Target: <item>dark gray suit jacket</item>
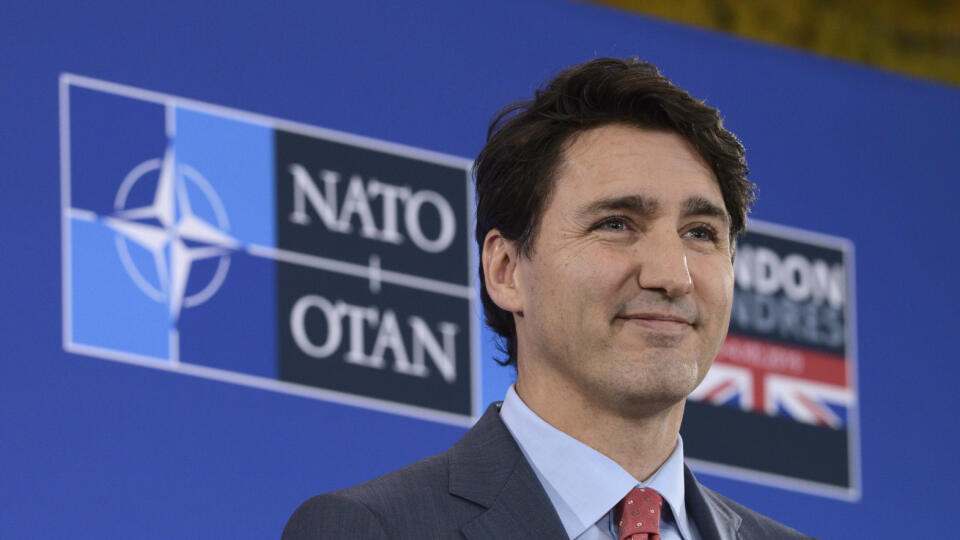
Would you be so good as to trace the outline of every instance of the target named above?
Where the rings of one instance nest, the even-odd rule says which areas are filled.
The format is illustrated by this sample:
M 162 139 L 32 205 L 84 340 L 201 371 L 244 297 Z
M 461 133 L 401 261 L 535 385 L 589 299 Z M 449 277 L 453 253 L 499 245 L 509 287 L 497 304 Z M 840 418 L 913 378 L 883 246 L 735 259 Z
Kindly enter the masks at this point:
M 567 538 L 564 528 L 541 484 L 500 417 L 498 405 L 491 405 L 481 419 L 449 450 L 355 487 L 314 497 L 305 502 L 293 513 L 283 532 L 283 540 L 396 539 L 538 540 Z M 810 538 L 771 520 L 702 486 L 687 468 L 685 472 L 686 509 L 695 521 L 703 540 L 804 539 Z

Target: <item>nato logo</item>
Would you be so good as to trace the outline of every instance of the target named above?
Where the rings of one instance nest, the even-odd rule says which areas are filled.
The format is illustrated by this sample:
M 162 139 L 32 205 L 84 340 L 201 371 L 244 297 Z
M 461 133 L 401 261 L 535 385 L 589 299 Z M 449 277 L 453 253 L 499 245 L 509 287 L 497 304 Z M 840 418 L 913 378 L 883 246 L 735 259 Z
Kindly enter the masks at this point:
M 477 413 L 478 392 L 476 307 L 470 229 L 472 206 L 468 160 L 73 75 L 63 75 L 60 82 L 64 349 L 74 353 L 466 425 Z

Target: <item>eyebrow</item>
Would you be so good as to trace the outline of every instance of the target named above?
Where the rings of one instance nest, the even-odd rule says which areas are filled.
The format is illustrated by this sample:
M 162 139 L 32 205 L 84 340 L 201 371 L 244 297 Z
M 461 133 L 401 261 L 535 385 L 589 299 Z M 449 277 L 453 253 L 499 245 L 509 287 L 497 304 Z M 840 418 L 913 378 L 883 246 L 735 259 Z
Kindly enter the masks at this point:
M 645 198 L 640 195 L 632 195 L 628 196 L 604 198 L 592 202 L 579 210 L 577 214 L 582 217 L 587 217 L 608 211 L 630 211 L 647 216 L 656 214 L 660 207 L 659 202 L 653 199 Z
M 629 195 L 631 196 L 614 197 L 599 199 L 590 203 L 576 213 L 582 217 L 588 217 L 600 213 L 611 211 L 629 211 L 645 216 L 651 216 L 657 214 L 661 206 L 659 201 L 639 195 Z M 711 217 L 718 218 L 729 225 L 730 216 L 724 208 L 701 196 L 694 196 L 685 200 L 682 206 L 682 213 L 684 217 L 695 216 Z
M 683 213 L 684 217 L 693 216 L 715 217 L 728 224 L 730 223 L 730 217 L 728 213 L 724 208 L 717 205 L 704 197 L 696 196 L 687 199 L 683 205 Z

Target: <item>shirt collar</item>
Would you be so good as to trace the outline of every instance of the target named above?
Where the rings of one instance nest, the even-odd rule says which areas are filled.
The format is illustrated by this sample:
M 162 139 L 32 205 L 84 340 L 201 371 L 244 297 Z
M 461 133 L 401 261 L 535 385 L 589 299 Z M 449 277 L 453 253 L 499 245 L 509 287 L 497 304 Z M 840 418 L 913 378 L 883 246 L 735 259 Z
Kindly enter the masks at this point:
M 645 482 L 639 482 L 619 465 L 608 457 L 550 425 L 534 413 L 519 397 L 511 384 L 500 411 L 501 417 L 543 485 L 555 508 L 570 538 L 576 538 L 601 519 L 634 487 L 646 487 L 656 490 L 670 506 L 683 538 L 690 538 L 684 502 L 684 478 L 682 441 L 679 436 L 674 451 L 665 463 Z
M 682 439 L 678 433 L 676 446 L 670 456 L 658 470 L 645 482 L 640 482 L 638 486 L 652 488 L 659 493 L 669 505 L 682 538 L 688 539 L 692 538 L 685 506 L 685 490 L 683 446 Z

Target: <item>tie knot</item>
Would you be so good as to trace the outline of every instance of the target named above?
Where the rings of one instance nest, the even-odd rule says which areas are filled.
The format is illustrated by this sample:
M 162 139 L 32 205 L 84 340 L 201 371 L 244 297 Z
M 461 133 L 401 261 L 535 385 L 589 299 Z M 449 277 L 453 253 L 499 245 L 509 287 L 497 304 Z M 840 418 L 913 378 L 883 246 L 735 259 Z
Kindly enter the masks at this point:
M 618 506 L 619 514 L 619 540 L 654 540 L 659 538 L 661 514 L 663 503 L 663 499 L 660 494 L 650 488 L 633 488 L 621 501 Z

